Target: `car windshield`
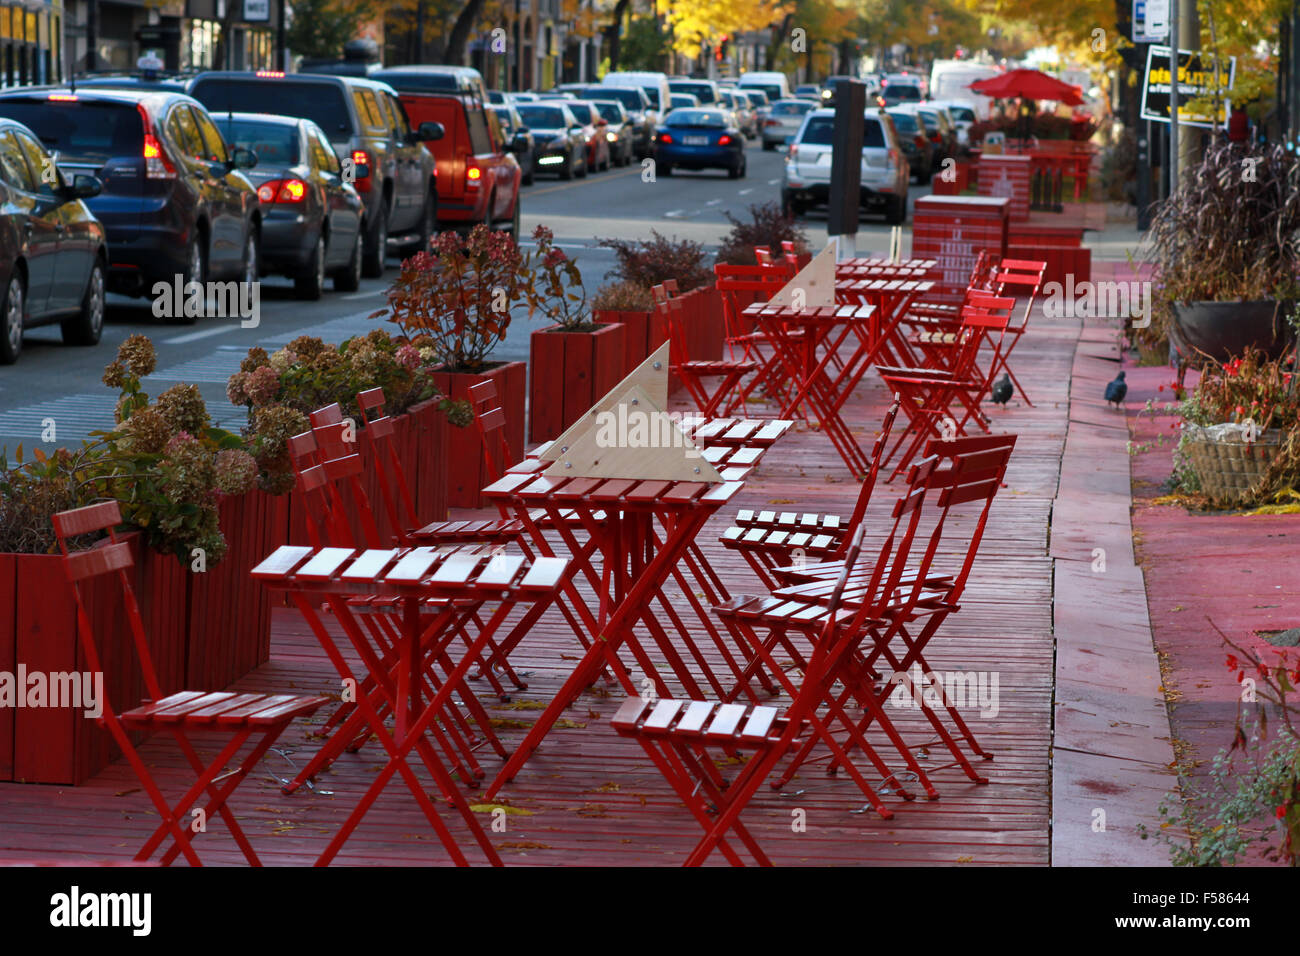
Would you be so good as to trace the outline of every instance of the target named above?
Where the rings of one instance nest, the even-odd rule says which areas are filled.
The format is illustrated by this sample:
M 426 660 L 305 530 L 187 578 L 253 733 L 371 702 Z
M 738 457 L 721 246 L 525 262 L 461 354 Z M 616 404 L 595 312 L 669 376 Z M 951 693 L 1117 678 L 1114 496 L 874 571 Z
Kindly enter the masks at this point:
M 697 109 L 680 109 L 674 111 L 667 119 L 667 125 L 674 126 L 688 126 L 714 128 L 725 128 L 726 124 L 724 114 L 715 110 L 715 111 Z
M 900 101 L 920 101 L 921 99 L 919 87 L 911 85 L 897 84 L 891 84 L 885 88 L 884 97 Z
M 815 104 L 807 101 L 801 102 L 786 100 L 774 103 L 770 111 L 772 116 L 801 116 L 806 113 L 815 108 Z
M 30 128 L 49 151 L 59 153 L 61 157 L 104 162 L 113 157 L 140 157 L 143 149 L 143 128 L 140 114 L 134 103 L 80 101 L 48 102 L 43 97 L 40 101 L 24 100 L 0 100 L 0 115 L 21 122 Z
M 597 102 L 594 104 L 602 118 L 610 122 L 623 122 L 624 116 L 621 104 L 613 102 Z
M 766 84 L 762 85 L 756 84 L 746 84 L 747 87 L 752 87 L 762 92 L 766 95 L 768 101 L 779 99 L 783 93 L 782 89 L 779 85 L 773 84 Z
M 299 163 L 299 140 L 297 127 L 281 124 L 232 119 L 222 113 L 213 117 L 230 148 L 248 148 L 257 154 L 259 166 L 290 166 Z
M 586 94 L 594 99 L 605 100 L 615 100 L 619 102 L 629 111 L 641 110 L 643 106 L 640 91 L 632 88 L 621 88 L 609 86 L 587 88 Z
M 947 106 L 948 112 L 952 115 L 955 120 L 962 122 L 975 122 L 975 115 L 973 110 L 967 107 L 959 106 Z
M 699 99 L 702 104 L 714 102 L 713 89 L 710 84 L 702 83 L 689 83 L 675 82 L 670 85 L 670 89 L 675 93 L 682 93 L 694 95 Z
M 808 120 L 799 141 L 800 145 L 811 145 L 832 146 L 834 133 L 834 116 L 815 116 Z M 869 117 L 864 120 L 864 133 L 863 148 L 884 148 L 885 142 L 882 128 L 878 120 Z
M 542 105 L 522 104 L 517 109 L 523 123 L 530 128 L 541 129 L 562 129 L 566 127 L 564 114 L 561 109 Z
M 895 125 L 900 132 L 909 133 L 917 133 L 919 128 L 915 116 L 907 113 L 892 111 L 888 114 L 893 118 Z
M 214 77 L 197 80 L 190 94 L 208 108 L 209 113 L 242 112 L 286 115 L 310 119 L 318 125 L 332 141 L 346 138 L 354 132 L 342 85 L 334 83 L 303 82 L 280 78 L 249 80 Z

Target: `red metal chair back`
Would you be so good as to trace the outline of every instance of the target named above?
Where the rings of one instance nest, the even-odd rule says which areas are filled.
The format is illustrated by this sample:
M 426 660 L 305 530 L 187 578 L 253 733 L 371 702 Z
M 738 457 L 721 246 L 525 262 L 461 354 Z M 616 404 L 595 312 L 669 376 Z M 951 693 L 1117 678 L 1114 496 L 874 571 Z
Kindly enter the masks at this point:
M 345 441 L 345 430 L 351 426 L 345 420 L 315 426 L 312 431 L 290 438 L 288 445 L 299 491 L 303 493 L 310 541 L 314 547 L 332 546 L 380 548 L 388 545 L 379 531 L 369 499 L 361 480 L 365 466 L 353 443 Z M 332 415 L 327 410 L 318 410 L 317 416 L 328 419 Z M 350 516 L 355 516 L 357 524 L 353 526 Z
M 845 542 L 834 557 L 844 559 L 848 542 L 864 519 L 876 482 L 880 466 L 883 462 L 890 435 L 901 404 L 899 398 L 896 394 L 884 417 L 881 432 L 873 445 L 870 468 L 861 485 L 854 510 L 849 520 Z
M 86 605 L 87 599 L 83 589 L 87 581 L 116 572 L 136 657 L 150 700 L 161 700 L 165 695 L 159 682 L 140 609 L 128 571 L 134 564 L 130 542 L 119 539 L 116 529 L 122 522 L 118 501 L 108 501 L 54 514 L 52 522 L 62 558 L 63 569 L 72 588 L 77 611 L 78 635 L 88 670 L 92 673 L 104 673 L 99 646 Z M 107 531 L 108 538 L 83 549 L 70 549 L 69 540 Z M 104 694 L 102 717 L 116 737 L 122 731 L 110 702 Z
M 511 454 L 505 431 L 506 420 L 504 410 L 500 407 L 495 382 L 489 378 L 469 387 L 468 394 L 473 410 L 475 423 L 481 437 L 489 484 L 497 481 L 511 464 Z
M 409 541 L 409 531 L 418 527 L 419 522 L 406 476 L 394 444 L 395 427 L 393 420 L 384 410 L 385 397 L 382 388 L 377 387 L 356 394 L 357 403 L 365 422 L 364 435 L 374 468 L 386 514 L 395 536 L 402 544 Z

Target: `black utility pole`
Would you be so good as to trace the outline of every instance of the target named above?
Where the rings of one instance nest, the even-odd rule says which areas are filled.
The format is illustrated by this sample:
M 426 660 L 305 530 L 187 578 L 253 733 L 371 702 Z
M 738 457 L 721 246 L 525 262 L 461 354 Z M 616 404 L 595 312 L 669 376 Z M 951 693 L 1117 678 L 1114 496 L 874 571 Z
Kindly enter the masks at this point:
M 837 80 L 835 86 L 835 115 L 832 133 L 832 148 L 828 209 L 828 235 L 833 236 L 848 236 L 848 249 L 853 250 L 859 222 L 862 153 L 864 137 L 866 95 L 864 83 L 854 80 Z
M 287 10 L 288 0 L 277 0 L 277 9 L 276 70 L 282 70 L 287 71 Z
M 87 42 L 86 61 L 86 72 L 93 72 L 97 66 L 97 57 L 96 53 L 97 43 L 98 11 L 98 0 L 88 0 L 87 25 L 86 38 Z

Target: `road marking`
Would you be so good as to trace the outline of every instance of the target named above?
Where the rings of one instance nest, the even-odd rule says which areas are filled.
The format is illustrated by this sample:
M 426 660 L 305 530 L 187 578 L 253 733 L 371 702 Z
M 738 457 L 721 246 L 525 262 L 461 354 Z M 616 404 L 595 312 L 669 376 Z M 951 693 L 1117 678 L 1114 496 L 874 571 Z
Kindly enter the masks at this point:
M 739 195 L 746 195 L 751 193 L 755 190 L 752 188 L 748 188 L 739 191 Z
M 718 199 L 713 199 L 706 202 L 706 206 L 714 206 L 719 204 L 724 200 Z
M 181 335 L 162 340 L 162 344 L 173 345 L 185 344 L 218 335 L 224 334 L 241 327 L 237 325 L 227 325 Z
M 663 218 L 681 219 L 690 218 L 699 215 L 699 210 L 695 210 L 691 211 L 678 209 L 669 211 L 663 214 Z
M 557 191 L 570 189 L 585 184 L 593 174 L 589 172 L 588 177 L 580 180 L 576 179 L 570 182 L 563 182 L 544 189 L 530 188 L 528 195 L 533 197 Z M 641 170 L 638 166 L 613 175 L 608 171 L 602 174 L 602 181 L 634 175 L 639 175 Z
M 780 183 L 780 179 L 771 179 L 767 181 L 769 185 L 776 185 Z

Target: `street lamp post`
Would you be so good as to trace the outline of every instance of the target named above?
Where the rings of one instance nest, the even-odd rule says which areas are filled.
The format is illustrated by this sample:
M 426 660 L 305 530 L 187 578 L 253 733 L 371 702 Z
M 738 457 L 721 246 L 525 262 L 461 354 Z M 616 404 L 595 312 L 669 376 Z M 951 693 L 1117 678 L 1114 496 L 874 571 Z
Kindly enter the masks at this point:
M 1179 60 L 1179 0 L 1171 0 L 1170 5 L 1169 28 L 1170 72 L 1171 70 L 1170 95 L 1169 156 L 1168 161 L 1169 167 L 1168 180 L 1170 197 L 1176 192 L 1178 180 L 1179 146 L 1179 78 L 1178 74 Z

